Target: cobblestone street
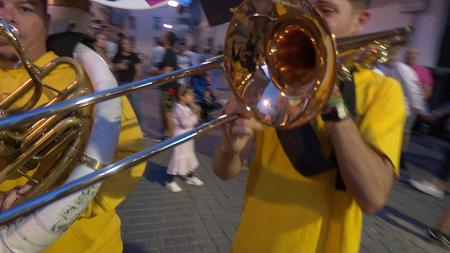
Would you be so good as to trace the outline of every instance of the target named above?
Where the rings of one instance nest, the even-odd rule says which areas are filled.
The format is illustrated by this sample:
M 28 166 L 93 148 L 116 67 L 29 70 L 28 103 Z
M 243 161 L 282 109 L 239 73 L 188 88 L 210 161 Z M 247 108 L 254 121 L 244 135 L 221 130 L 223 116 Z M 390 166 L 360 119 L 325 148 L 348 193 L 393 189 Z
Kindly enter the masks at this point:
M 197 175 L 206 183 L 201 187 L 192 186 L 179 182 L 184 191 L 177 193 L 170 192 L 162 186 L 167 165 L 170 157 L 170 151 L 153 158 L 149 162 L 145 176 L 118 210 L 123 222 L 122 230 L 126 253 L 161 252 L 229 252 L 239 221 L 248 171 L 243 171 L 237 178 L 227 181 L 223 181 L 214 175 L 211 166 L 212 155 L 221 133 L 217 130 L 196 140 L 196 147 L 200 164 Z M 449 252 L 428 240 L 424 229 L 435 224 L 449 201 L 449 196 L 444 200 L 433 198 L 413 190 L 410 186 L 397 181 L 385 209 L 376 215 L 365 216 L 362 243 L 360 252 L 428 252 L 432 253 Z M 449 148 L 446 142 L 429 137 L 416 137 L 413 142 L 408 157 L 411 176 L 416 179 L 427 178 L 432 175 L 421 168 L 425 166 L 436 168 L 443 159 L 442 152 Z M 146 90 L 142 96 L 144 117 L 143 127 L 150 145 L 157 143 L 151 139 L 159 136 L 160 122 L 158 112 L 158 90 Z M 222 91 L 219 96 L 225 98 L 229 92 Z

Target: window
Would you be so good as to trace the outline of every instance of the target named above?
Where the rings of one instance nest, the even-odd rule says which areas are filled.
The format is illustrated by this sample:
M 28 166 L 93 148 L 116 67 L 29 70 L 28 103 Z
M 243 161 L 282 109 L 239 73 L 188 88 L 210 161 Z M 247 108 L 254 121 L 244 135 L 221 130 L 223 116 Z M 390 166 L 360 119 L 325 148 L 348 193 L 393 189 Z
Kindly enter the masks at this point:
M 182 24 L 189 25 L 190 23 L 190 19 L 188 18 L 184 18 L 184 17 L 182 18 L 177 18 L 177 24 Z
M 133 16 L 128 16 L 128 19 L 129 29 L 135 30 L 136 28 L 136 18 Z
M 123 16 L 117 11 L 113 9 L 110 9 L 109 16 L 109 20 L 110 24 L 115 26 L 122 27 L 123 20 Z
M 153 17 L 153 29 L 157 31 L 160 31 L 161 27 L 161 18 L 159 17 Z

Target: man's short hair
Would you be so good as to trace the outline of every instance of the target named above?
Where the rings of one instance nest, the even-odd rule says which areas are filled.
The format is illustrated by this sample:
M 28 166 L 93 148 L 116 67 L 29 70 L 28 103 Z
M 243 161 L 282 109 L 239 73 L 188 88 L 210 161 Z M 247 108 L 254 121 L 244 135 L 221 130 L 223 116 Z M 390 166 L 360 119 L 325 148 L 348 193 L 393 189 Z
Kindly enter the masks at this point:
M 355 8 L 360 9 L 368 9 L 370 5 L 371 1 L 372 0 L 349 0 Z
M 41 0 L 42 5 L 44 9 L 44 13 L 47 13 L 47 7 L 48 5 L 47 0 Z
M 177 38 L 175 34 L 175 33 L 169 31 L 169 32 L 166 33 L 166 38 L 168 42 L 171 45 L 169 46 L 173 46 L 175 43 L 177 39 Z

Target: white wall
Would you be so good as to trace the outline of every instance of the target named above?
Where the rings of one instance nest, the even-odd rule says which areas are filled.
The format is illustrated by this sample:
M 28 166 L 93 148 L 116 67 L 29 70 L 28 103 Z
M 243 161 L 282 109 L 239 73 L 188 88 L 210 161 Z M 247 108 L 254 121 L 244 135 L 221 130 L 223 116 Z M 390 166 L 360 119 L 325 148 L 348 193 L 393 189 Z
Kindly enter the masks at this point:
M 136 28 L 132 29 L 127 26 L 122 30 L 125 35 L 130 36 L 134 36 L 136 40 L 135 48 L 138 53 L 149 55 L 154 44 L 154 37 L 159 37 L 163 36 L 165 32 L 170 31 L 176 32 L 177 36 L 185 38 L 187 37 L 188 43 L 193 44 L 193 40 L 192 36 L 189 36 L 189 28 L 187 24 L 177 24 L 177 18 L 183 17 L 187 17 L 187 14 L 179 15 L 174 7 L 161 7 L 155 9 L 147 10 L 143 10 L 123 11 L 128 15 L 136 17 Z M 154 30 L 154 17 L 161 17 L 161 25 L 159 30 Z M 163 24 L 175 25 L 173 29 L 162 28 Z
M 89 14 L 85 12 L 75 8 L 71 8 L 58 6 L 49 6 L 48 11 L 51 17 L 50 27 L 49 34 L 63 32 L 67 31 L 68 25 L 73 22 L 77 25 L 75 31 L 85 32 L 90 24 L 90 19 Z
M 450 15 L 448 6 L 450 5 L 450 1 L 446 0 L 430 0 L 430 5 L 427 11 L 417 16 L 413 24 L 415 31 L 411 41 L 411 45 L 418 48 L 422 55 L 420 63 L 426 66 L 436 66 L 439 60 L 439 55 L 441 47 L 446 45 L 442 45 L 445 29 L 445 24 L 447 20 L 447 16 Z
M 381 31 L 405 26 L 413 24 L 415 14 L 407 13 L 400 13 L 400 6 L 397 1 L 393 0 L 390 1 L 386 0 L 373 0 L 374 4 L 370 9 L 371 17 L 365 28 L 365 33 Z
M 418 48 L 421 52 L 421 56 L 419 60 L 419 64 L 432 67 L 436 66 L 439 59 L 439 54 L 444 31 L 448 13 L 448 6 L 450 1 L 446 0 L 429 0 L 429 6 L 427 10 L 423 12 L 411 13 L 403 13 L 401 4 L 399 0 L 373 0 L 373 4 L 370 11 L 372 16 L 364 32 L 367 33 L 396 28 L 408 25 L 414 26 L 415 31 L 410 40 L 409 46 Z

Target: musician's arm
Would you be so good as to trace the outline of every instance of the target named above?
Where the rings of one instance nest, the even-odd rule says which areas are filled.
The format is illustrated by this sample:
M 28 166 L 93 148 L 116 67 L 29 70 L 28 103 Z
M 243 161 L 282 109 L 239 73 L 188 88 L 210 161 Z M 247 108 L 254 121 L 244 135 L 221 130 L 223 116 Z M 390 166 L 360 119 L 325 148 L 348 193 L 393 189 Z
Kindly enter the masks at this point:
M 222 142 L 217 149 L 214 155 L 213 160 L 213 166 L 215 174 L 222 179 L 226 180 L 231 178 L 239 174 L 242 164 L 240 157 L 240 152 L 234 152 L 230 147 L 227 140 L 224 138 L 222 138 Z
M 347 119 L 340 122 L 330 122 L 326 123 L 327 130 L 330 136 L 342 177 L 348 190 L 352 193 L 362 210 L 367 213 L 374 213 L 383 207 L 389 194 L 394 178 L 394 169 L 392 164 L 387 157 L 377 152 L 366 144 L 352 119 Z
M 401 86 L 394 80 L 390 78 L 384 78 L 379 84 L 377 91 L 369 105 L 365 110 L 358 126 L 349 118 L 339 121 L 326 121 L 325 126 L 332 143 L 342 177 L 347 188 L 353 195 L 356 201 L 365 213 L 374 213 L 383 207 L 388 197 L 395 176 L 398 172 L 399 161 L 405 116 L 405 108 Z
M 241 160 L 242 150 L 249 150 L 245 147 L 251 144 L 250 140 L 254 137 L 256 131 L 261 131 L 263 128 L 262 124 L 258 122 L 242 109 L 242 107 L 236 99 L 237 98 L 231 98 L 223 110 L 223 113 L 228 114 L 237 114 L 242 116 L 239 119 L 227 124 L 223 127 L 223 131 L 221 144 L 217 148 L 213 158 L 213 167 L 216 175 L 223 179 L 229 179 L 239 174 L 242 164 Z

